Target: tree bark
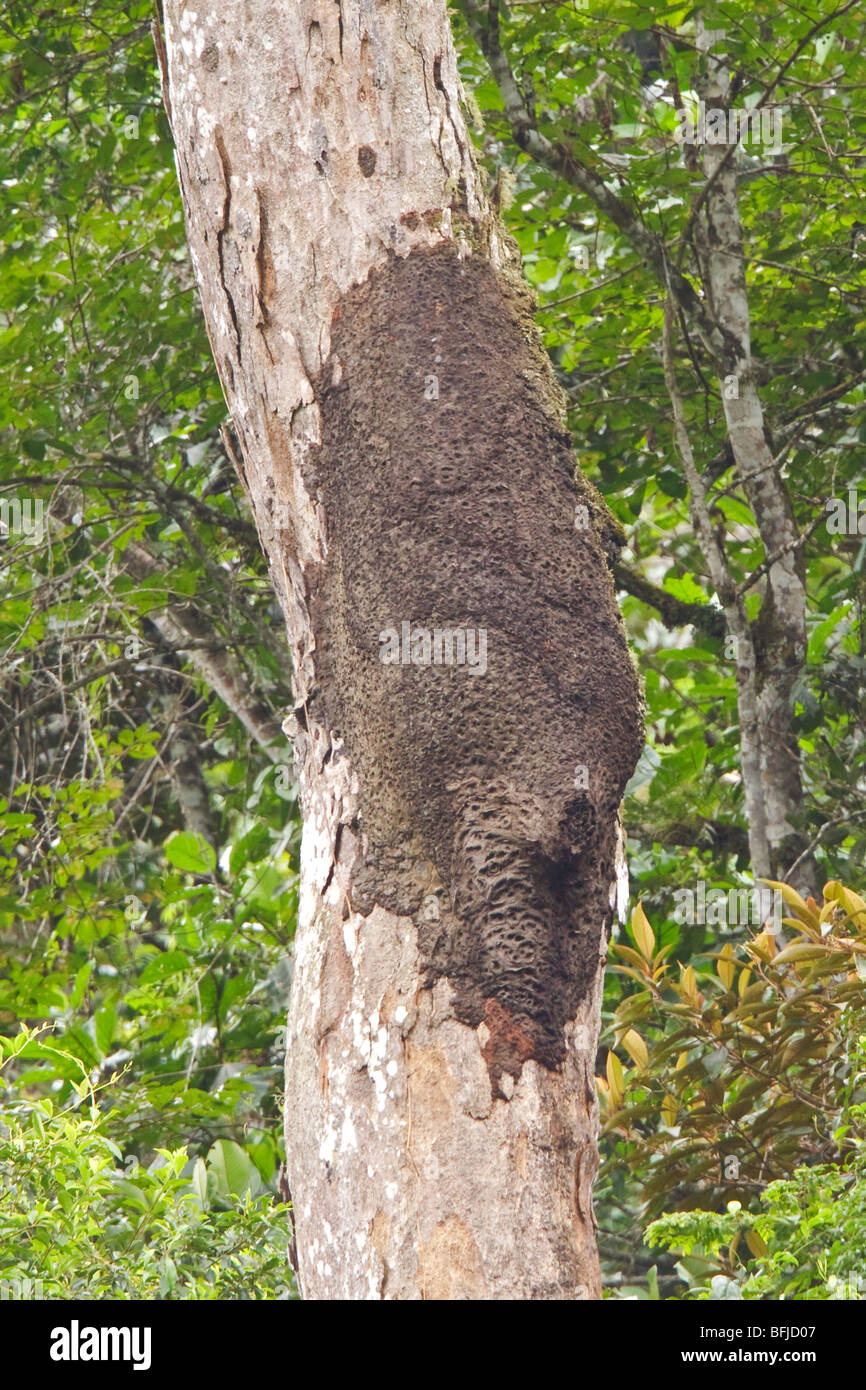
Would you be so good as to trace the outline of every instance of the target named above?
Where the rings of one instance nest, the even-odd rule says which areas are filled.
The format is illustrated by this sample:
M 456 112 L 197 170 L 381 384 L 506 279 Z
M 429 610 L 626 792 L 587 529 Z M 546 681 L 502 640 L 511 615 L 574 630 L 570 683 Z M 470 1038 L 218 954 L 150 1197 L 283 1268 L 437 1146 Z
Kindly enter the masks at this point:
M 215 357 L 244 456 L 241 471 L 294 650 L 298 701 L 291 721 L 303 816 L 302 887 L 286 1064 L 286 1149 L 303 1295 L 315 1298 L 599 1298 L 591 1190 L 596 1164 L 595 1060 L 605 948 L 617 891 L 618 803 L 642 747 L 640 699 L 609 576 L 615 529 L 600 498 L 575 469 L 561 395 L 536 332 L 516 250 L 489 209 L 473 158 L 444 0 L 220 0 L 186 9 L 182 0 L 166 0 L 163 71 L 191 249 Z
M 817 894 L 816 868 L 811 856 L 802 854 L 807 838 L 790 822 L 802 806 L 799 752 L 793 730 L 794 688 L 805 664 L 807 649 L 805 576 L 801 542 L 788 490 L 769 445 L 751 350 L 751 327 L 734 149 L 730 145 L 706 143 L 702 150 L 706 187 L 705 207 L 706 229 L 702 272 L 713 315 L 730 345 L 724 367 L 727 377 L 736 379 L 737 393 L 721 390 L 727 430 L 737 471 L 763 543 L 768 565 L 768 583 L 758 620 L 738 637 L 738 677 L 742 738 L 742 761 L 755 877 L 779 878 L 799 855 L 798 882 L 804 889 Z M 711 51 L 721 31 L 708 31 L 699 14 L 696 19 L 697 45 L 706 65 L 699 87 L 707 108 L 728 109 L 730 81 L 724 62 Z M 754 752 L 754 767 L 749 764 L 749 749 Z M 744 720 L 744 703 L 750 712 Z

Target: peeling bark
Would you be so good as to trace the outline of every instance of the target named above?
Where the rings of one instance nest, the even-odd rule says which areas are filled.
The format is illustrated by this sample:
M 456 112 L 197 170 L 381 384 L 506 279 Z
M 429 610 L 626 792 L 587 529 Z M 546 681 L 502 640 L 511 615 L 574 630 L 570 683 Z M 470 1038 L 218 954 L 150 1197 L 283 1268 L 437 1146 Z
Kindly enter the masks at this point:
M 296 657 L 296 708 L 290 721 L 303 815 L 301 898 L 286 1066 L 286 1171 L 294 1202 L 301 1288 L 308 1298 L 599 1298 L 591 1192 L 596 1163 L 595 1059 L 605 947 L 617 891 L 620 796 L 642 746 L 640 701 L 609 574 L 616 530 L 599 497 L 573 467 L 561 395 L 535 330 L 518 254 L 489 209 L 471 154 L 444 0 L 320 3 L 309 0 L 210 0 L 191 13 L 179 0 L 166 0 L 164 79 L 192 252 L 212 345 L 243 454 L 240 468 Z M 485 633 L 485 666 L 428 662 L 423 643 L 391 665 L 382 660 L 383 631 Z

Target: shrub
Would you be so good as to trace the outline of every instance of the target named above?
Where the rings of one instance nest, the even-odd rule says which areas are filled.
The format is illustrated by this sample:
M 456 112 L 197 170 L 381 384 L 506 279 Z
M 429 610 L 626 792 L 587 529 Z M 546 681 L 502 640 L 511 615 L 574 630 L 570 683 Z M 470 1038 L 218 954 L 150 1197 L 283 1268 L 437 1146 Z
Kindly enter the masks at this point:
M 614 968 L 638 987 L 619 1003 L 610 1027 L 605 1079 L 599 1081 L 605 1132 L 613 1139 L 614 1153 L 607 1166 L 624 1164 L 640 1177 L 643 1220 L 668 1213 L 649 1227 L 648 1243 L 683 1253 L 676 1272 L 703 1297 L 830 1297 L 833 1287 L 856 1288 L 866 1237 L 861 1179 L 866 1165 L 866 1073 L 863 1050 L 866 1033 L 866 901 L 836 881 L 826 883 L 821 906 L 785 884 L 775 884 L 791 915 L 782 920 L 792 937 L 780 947 L 769 925 L 747 941 L 726 944 L 674 971 L 640 905 L 631 916 L 632 945 L 613 945 Z
M 51 1299 L 276 1299 L 296 1296 L 287 1256 L 290 1234 L 286 1208 L 267 1191 L 252 1159 L 237 1143 L 219 1139 L 203 1157 L 190 1160 L 186 1148 L 159 1149 L 146 1169 L 133 1158 L 124 1166 L 122 1151 L 106 1131 L 108 1117 L 97 1108 L 97 1093 L 85 1074 L 71 1103 L 58 1106 L 50 1096 L 33 1099 L 17 1093 L 4 1109 L 0 1133 L 0 1290 L 3 1297 L 41 1297 Z M 26 1028 L 0 1048 L 3 1066 L 34 1037 Z

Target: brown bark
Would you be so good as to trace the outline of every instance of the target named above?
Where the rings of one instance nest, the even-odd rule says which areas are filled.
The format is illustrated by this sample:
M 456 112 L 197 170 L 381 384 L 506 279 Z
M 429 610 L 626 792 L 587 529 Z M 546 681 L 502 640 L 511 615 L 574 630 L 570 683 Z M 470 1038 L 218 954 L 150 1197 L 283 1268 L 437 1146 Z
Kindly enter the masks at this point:
M 601 1295 L 590 1194 L 596 1161 L 595 1058 L 605 946 L 616 894 L 619 799 L 642 746 L 639 700 L 605 557 L 613 534 L 600 499 L 574 470 L 561 397 L 535 331 L 516 253 L 487 205 L 471 153 L 444 0 L 325 4 L 309 0 L 209 0 L 193 13 L 167 0 L 164 73 L 190 241 L 215 356 L 243 453 L 241 471 L 294 647 L 297 690 L 292 732 L 303 814 L 302 889 L 286 1064 L 286 1171 L 294 1201 L 302 1293 L 311 1298 L 581 1298 Z M 476 660 L 432 662 L 423 632 L 471 635 Z M 383 635 L 407 624 L 413 642 L 393 665 L 383 660 Z

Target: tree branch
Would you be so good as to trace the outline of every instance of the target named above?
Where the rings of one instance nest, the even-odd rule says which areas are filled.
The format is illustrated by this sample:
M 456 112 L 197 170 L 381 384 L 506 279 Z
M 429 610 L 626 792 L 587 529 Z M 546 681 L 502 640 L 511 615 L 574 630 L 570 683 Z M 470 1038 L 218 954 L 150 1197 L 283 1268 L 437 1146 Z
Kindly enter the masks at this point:
M 635 212 L 606 185 L 605 181 L 562 144 L 551 142 L 537 127 L 514 75 L 500 40 L 498 0 L 488 0 L 485 21 L 484 6 L 477 0 L 466 0 L 466 15 L 470 29 L 487 61 L 502 96 L 505 110 L 515 142 L 521 150 L 586 194 L 628 239 L 644 263 L 662 284 L 669 286 L 680 308 L 694 326 L 706 350 L 724 373 L 736 355 L 736 345 L 707 312 L 691 282 L 673 265 L 662 242 L 643 226 Z
M 625 826 L 629 837 L 666 846 L 671 845 L 684 848 L 709 849 L 722 854 L 734 854 L 741 858 L 749 855 L 749 839 L 746 830 L 732 823 L 709 819 L 693 822 L 677 822 L 659 827 L 628 818 Z
M 613 567 L 613 573 L 616 583 L 628 593 L 642 602 L 655 609 L 667 627 L 672 629 L 692 625 L 709 636 L 723 639 L 726 629 L 723 611 L 713 605 L 682 600 L 660 588 L 621 562 L 616 562 Z

